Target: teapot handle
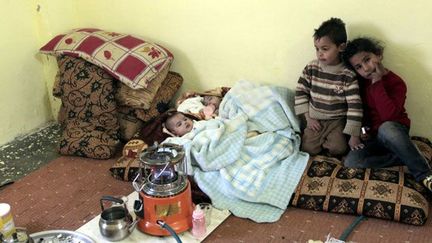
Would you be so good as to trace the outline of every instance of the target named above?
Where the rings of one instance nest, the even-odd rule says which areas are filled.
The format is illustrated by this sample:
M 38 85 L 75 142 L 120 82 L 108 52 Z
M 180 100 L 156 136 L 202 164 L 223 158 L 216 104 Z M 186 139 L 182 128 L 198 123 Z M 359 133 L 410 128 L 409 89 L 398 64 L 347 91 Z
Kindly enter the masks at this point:
M 101 197 L 100 202 L 101 210 L 104 211 L 103 201 L 109 201 L 121 204 L 124 204 L 124 201 L 122 199 L 111 196 L 105 195 L 106 196 L 102 196 L 102 199 Z
M 139 222 L 140 218 L 137 217 L 137 218 L 129 225 L 128 230 L 130 234 L 136 227 L 136 224 Z

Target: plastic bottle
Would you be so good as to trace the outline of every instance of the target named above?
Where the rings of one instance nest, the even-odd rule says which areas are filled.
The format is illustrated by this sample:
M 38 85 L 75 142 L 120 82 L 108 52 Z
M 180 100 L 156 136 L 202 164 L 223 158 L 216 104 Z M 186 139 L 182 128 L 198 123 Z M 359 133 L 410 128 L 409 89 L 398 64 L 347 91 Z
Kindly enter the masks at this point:
M 2 234 L 3 240 L 7 240 L 12 238 L 12 235 L 17 232 L 16 231 L 13 219 L 11 212 L 11 208 L 9 204 L 5 203 L 0 203 L 0 233 Z
M 193 212 L 192 217 L 192 232 L 191 232 L 194 237 L 199 238 L 203 237 L 206 233 L 205 214 L 203 210 L 197 205 L 197 206 Z

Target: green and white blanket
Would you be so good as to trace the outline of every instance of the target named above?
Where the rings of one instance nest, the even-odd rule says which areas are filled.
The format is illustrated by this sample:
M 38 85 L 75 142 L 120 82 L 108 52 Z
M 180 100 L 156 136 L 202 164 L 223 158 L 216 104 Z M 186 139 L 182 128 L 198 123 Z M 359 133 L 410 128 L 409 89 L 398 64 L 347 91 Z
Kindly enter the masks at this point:
M 164 141 L 183 145 L 188 165 L 199 187 L 211 198 L 213 205 L 217 208 L 230 210 L 233 214 L 239 217 L 249 218 L 257 222 L 272 222 L 277 221 L 285 210 L 306 166 L 309 156 L 305 153 L 299 151 L 300 142 L 298 122 L 288 103 L 292 98 L 292 91 L 286 88 L 271 86 L 261 86 L 245 81 L 238 81 L 225 96 L 220 105 L 218 118 L 206 121 L 199 121 L 194 123 L 194 129 L 183 137 L 171 138 Z M 250 136 L 251 131 L 257 131 L 258 135 Z

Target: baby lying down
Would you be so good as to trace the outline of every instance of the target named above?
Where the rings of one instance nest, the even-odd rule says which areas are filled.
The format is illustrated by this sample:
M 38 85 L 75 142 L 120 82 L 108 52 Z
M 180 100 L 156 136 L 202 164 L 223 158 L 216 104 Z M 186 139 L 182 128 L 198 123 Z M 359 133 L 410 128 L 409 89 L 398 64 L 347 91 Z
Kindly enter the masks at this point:
M 193 128 L 194 122 L 191 118 L 186 116 L 181 112 L 173 112 L 172 114 L 168 116 L 164 124 L 164 128 L 167 130 L 166 132 L 173 136 L 178 136 L 180 137 L 191 131 Z
M 164 122 L 163 128 L 167 130 L 165 132 L 174 137 L 181 137 L 188 133 L 193 129 L 195 121 L 183 113 L 178 111 L 176 112 L 172 112 L 174 113 L 168 115 L 165 122 Z M 248 138 L 255 136 L 259 134 L 257 131 L 250 131 L 246 134 Z
M 211 90 L 200 93 L 201 92 L 187 92 L 182 95 L 177 101 L 177 110 L 184 113 L 189 114 L 195 117 L 199 120 L 206 120 L 214 118 L 218 115 L 219 110 L 219 106 L 224 96 L 229 90 L 230 88 L 226 87 L 222 87 Z

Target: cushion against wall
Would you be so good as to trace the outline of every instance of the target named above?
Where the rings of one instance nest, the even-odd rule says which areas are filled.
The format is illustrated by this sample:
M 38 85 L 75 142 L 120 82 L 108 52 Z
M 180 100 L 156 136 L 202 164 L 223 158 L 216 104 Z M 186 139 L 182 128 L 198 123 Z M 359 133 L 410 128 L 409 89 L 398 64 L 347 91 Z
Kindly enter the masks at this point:
M 80 58 L 76 58 L 67 56 L 58 56 L 57 60 L 59 67 L 59 85 L 60 83 L 59 95 L 62 102 L 61 107 L 64 111 L 67 119 L 79 118 L 88 121 L 90 118 L 104 115 L 107 116 L 112 116 L 112 114 L 116 114 L 116 105 L 114 93 L 115 92 L 113 83 L 115 80 L 110 75 L 100 68 Z
M 169 109 L 169 104 L 172 99 L 180 87 L 183 82 L 182 76 L 178 73 L 170 71 L 166 78 L 163 82 L 151 104 L 150 108 L 145 110 L 143 109 L 136 109 L 135 112 L 138 118 L 144 122 L 147 122 L 155 118 Z
M 349 214 L 364 215 L 370 217 L 392 220 L 414 225 L 423 225 L 426 221 L 429 210 L 429 203 L 425 196 L 426 190 L 423 186 L 416 182 L 411 174 L 404 173 L 404 167 L 399 167 L 380 169 L 357 169 L 342 167 L 337 159 L 320 156 L 315 156 L 310 159 L 304 173 L 293 197 L 291 202 L 291 206 L 319 211 Z
M 69 33 L 56 36 L 40 49 L 42 53 L 54 55 L 59 55 L 63 54 L 82 58 L 104 69 L 116 78 L 124 83 L 132 89 L 146 88 L 149 84 L 165 67 L 170 65 L 173 59 L 173 55 L 166 49 L 159 45 L 148 42 L 139 37 L 120 33 L 105 31 L 99 29 L 85 28 L 73 30 Z
M 138 134 L 138 133 L 141 129 L 143 125 L 143 122 L 139 119 L 137 117 L 135 113 L 135 109 L 125 106 L 119 106 L 118 109 L 118 114 L 120 129 L 120 135 L 122 140 L 127 141 L 128 141 L 136 135 Z
M 57 60 L 59 67 L 59 85 L 58 92 L 62 102 L 59 113 L 59 121 L 62 125 L 63 130 L 61 136 L 59 150 L 61 154 L 81 156 L 100 159 L 106 159 L 113 156 L 119 141 L 119 124 L 118 124 L 116 103 L 114 97 L 114 78 L 102 69 L 80 58 L 76 58 L 68 56 L 58 56 Z
M 92 118 L 87 121 L 76 119 L 66 120 L 65 125 L 61 135 L 59 149 L 60 154 L 69 155 L 99 159 L 108 159 L 114 156 L 117 147 L 119 143 L 118 129 L 114 129 L 111 127 L 118 127 L 118 124 L 105 123 L 114 121 L 114 119 L 109 119 L 101 122 L 101 119 Z
M 120 136 L 124 141 L 128 141 L 139 133 L 144 127 L 148 132 L 143 140 L 149 144 L 153 144 L 154 140 L 151 139 L 154 137 L 148 134 L 153 132 L 153 128 L 149 128 L 149 123 L 153 125 L 153 120 L 161 114 L 168 110 L 170 101 L 181 86 L 183 79 L 178 73 L 173 72 L 169 72 L 154 98 L 149 109 L 139 109 L 128 106 L 119 106 L 118 111 L 120 127 Z
M 155 97 L 159 88 L 160 88 L 168 73 L 170 65 L 165 66 L 159 73 L 149 84 L 146 88 L 137 89 L 133 89 L 122 83 L 118 82 L 119 86 L 116 93 L 116 100 L 119 105 L 127 106 L 140 109 L 149 109 L 152 101 Z

